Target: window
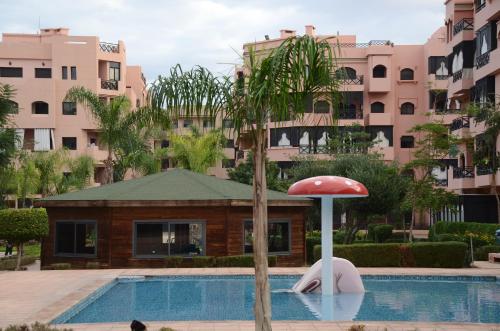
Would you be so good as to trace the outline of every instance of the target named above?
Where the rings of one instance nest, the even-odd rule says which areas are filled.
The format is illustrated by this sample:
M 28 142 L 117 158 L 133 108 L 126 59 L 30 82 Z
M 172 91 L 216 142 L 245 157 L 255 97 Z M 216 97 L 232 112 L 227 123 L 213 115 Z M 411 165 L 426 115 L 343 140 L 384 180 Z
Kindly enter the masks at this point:
M 55 241 L 55 253 L 63 255 L 65 254 L 70 255 L 96 255 L 97 231 L 96 221 L 79 221 L 75 222 L 59 221 L 56 222 Z
M 0 77 L 4 77 L 21 78 L 23 75 L 23 68 L 19 67 L 0 67 Z
M 49 113 L 49 108 L 48 103 L 41 101 L 37 101 L 32 103 L 32 114 L 36 114 L 41 115 L 39 114 L 46 115 Z
M 376 65 L 373 69 L 373 78 L 385 78 L 386 76 L 386 67 L 382 65 Z
M 234 124 L 232 120 L 228 119 L 224 119 L 222 123 L 222 127 L 225 128 L 233 128 L 234 126 Z
M 118 62 L 109 62 L 109 80 L 119 81 L 120 79 L 120 63 Z
M 203 127 L 206 128 L 213 128 L 214 126 L 214 121 L 209 119 L 205 119 L 204 121 L 203 119 Z
M 51 68 L 35 68 L 35 78 L 51 78 Z
M 77 148 L 77 138 L 75 137 L 62 137 L 62 144 L 64 148 L 66 148 L 70 150 L 76 150 Z
M 330 104 L 326 101 L 320 100 L 322 101 L 317 101 L 314 105 L 314 112 L 317 113 L 329 113 L 330 111 Z
M 76 80 L 77 78 L 77 70 L 76 66 L 72 66 L 70 67 L 71 75 L 71 80 Z
M 135 223 L 134 246 L 134 256 L 160 257 L 171 255 L 192 256 L 201 255 L 205 255 L 204 223 L 200 222 L 174 221 L 149 222 L 141 221 Z
M 225 148 L 234 148 L 234 139 L 226 139 Z
M 414 71 L 412 69 L 406 68 L 402 70 L 401 69 L 400 76 L 400 80 L 414 80 Z
M 371 113 L 384 113 L 384 111 L 385 105 L 383 103 L 379 102 L 375 102 L 371 104 Z
M 488 23 L 479 29 L 476 33 L 476 40 L 475 38 L 476 43 L 475 47 L 476 57 L 487 53 L 497 48 L 497 22 L 493 21 Z
M 62 66 L 62 72 L 61 70 L 62 78 L 63 80 L 67 80 L 68 78 L 68 67 L 66 66 Z
M 64 115 L 76 115 L 77 113 L 77 109 L 76 102 L 63 102 L 62 105 L 63 106 L 62 113 Z
M 406 102 L 401 105 L 400 112 L 401 115 L 413 115 L 414 113 L 414 104 L 409 102 Z
M 268 227 L 268 252 L 271 254 L 285 254 L 290 252 L 290 222 L 286 220 L 269 220 Z M 253 221 L 244 220 L 244 253 L 247 254 L 253 253 Z
M 183 126 L 184 128 L 188 128 L 192 126 L 193 125 L 193 121 L 191 120 L 187 120 L 186 118 L 183 122 Z
M 234 168 L 235 166 L 235 159 L 226 159 L 222 160 L 222 168 Z
M 402 148 L 414 148 L 414 137 L 412 136 L 402 136 L 400 141 L 401 147 Z
M 428 59 L 428 74 L 435 74 L 438 76 L 448 76 L 448 74 L 447 61 L 445 56 L 430 56 Z
M 337 79 L 355 79 L 357 74 L 355 69 L 348 67 L 342 67 L 344 68 L 337 69 L 335 73 Z

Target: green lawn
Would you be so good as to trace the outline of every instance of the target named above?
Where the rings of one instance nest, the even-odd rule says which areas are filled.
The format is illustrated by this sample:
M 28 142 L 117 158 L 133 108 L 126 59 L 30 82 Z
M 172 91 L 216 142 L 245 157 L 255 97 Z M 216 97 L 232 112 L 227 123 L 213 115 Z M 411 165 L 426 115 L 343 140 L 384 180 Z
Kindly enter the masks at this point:
M 40 243 L 36 243 L 34 244 L 25 244 L 24 247 L 24 252 L 25 256 L 32 256 L 38 258 L 40 257 Z M 0 246 L 0 257 L 3 257 L 5 253 L 5 246 L 1 245 L 3 246 Z M 17 251 L 15 247 L 12 254 L 17 254 Z

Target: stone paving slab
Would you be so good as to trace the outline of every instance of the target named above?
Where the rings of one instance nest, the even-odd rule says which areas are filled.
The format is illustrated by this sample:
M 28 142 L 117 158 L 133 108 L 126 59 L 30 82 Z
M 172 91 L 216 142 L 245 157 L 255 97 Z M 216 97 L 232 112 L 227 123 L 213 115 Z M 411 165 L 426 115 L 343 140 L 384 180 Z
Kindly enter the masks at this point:
M 90 270 L 62 270 L 5 272 L 0 274 L 0 328 L 10 324 L 31 323 L 35 321 L 48 322 L 102 286 L 119 276 L 130 275 L 150 275 L 154 276 L 167 275 L 250 275 L 254 273 L 254 268 L 202 268 L 190 269 L 184 268 L 170 269 L 165 268 L 161 269 L 112 269 Z M 485 269 L 481 268 L 453 269 L 403 268 L 359 268 L 361 274 L 366 275 L 457 275 L 480 276 L 495 276 L 500 277 L 500 269 Z M 301 275 L 309 268 L 270 268 L 270 274 L 288 274 Z M 303 323 L 294 323 L 289 325 L 282 328 L 293 327 L 300 325 L 304 327 Z M 98 325 L 90 325 L 91 330 L 100 329 Z M 123 325 L 117 328 L 125 331 L 130 328 L 123 329 Z M 237 322 L 245 326 L 247 322 Z M 500 325 L 495 327 L 500 331 Z M 282 327 L 281 323 L 276 325 Z M 109 327 L 114 329 L 115 325 Z M 320 329 L 325 325 L 321 324 Z

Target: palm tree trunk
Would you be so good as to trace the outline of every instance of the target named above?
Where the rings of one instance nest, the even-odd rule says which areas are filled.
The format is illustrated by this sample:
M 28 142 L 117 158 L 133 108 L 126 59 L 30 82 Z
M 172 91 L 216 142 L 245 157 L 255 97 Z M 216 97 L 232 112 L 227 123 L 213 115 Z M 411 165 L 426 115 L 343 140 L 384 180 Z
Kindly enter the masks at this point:
M 105 181 L 104 179 L 105 184 L 109 184 L 113 183 L 113 168 L 112 151 L 110 147 L 108 147 L 108 155 L 106 160 L 104 161 L 105 165 Z
M 268 231 L 267 208 L 267 198 L 265 164 L 265 130 L 257 130 L 256 142 L 254 148 L 254 169 L 253 192 L 254 197 L 253 202 L 253 254 L 255 266 L 255 303 L 254 307 L 255 321 L 255 331 L 271 331 L 271 303 L 269 282 L 268 275 L 268 261 L 267 257 L 268 249 Z

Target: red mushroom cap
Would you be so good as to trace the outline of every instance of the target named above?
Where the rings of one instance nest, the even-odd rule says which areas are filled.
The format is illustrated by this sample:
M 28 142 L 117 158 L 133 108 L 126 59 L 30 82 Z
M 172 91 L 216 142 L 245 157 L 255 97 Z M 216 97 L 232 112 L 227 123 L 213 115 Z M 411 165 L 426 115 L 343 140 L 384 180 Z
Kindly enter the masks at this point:
M 289 188 L 288 193 L 290 195 L 308 197 L 319 197 L 330 196 L 333 198 L 349 198 L 364 197 L 368 196 L 368 191 L 364 185 L 354 180 L 348 178 L 336 176 L 316 176 L 318 177 L 313 177 L 302 180 L 295 183 Z

